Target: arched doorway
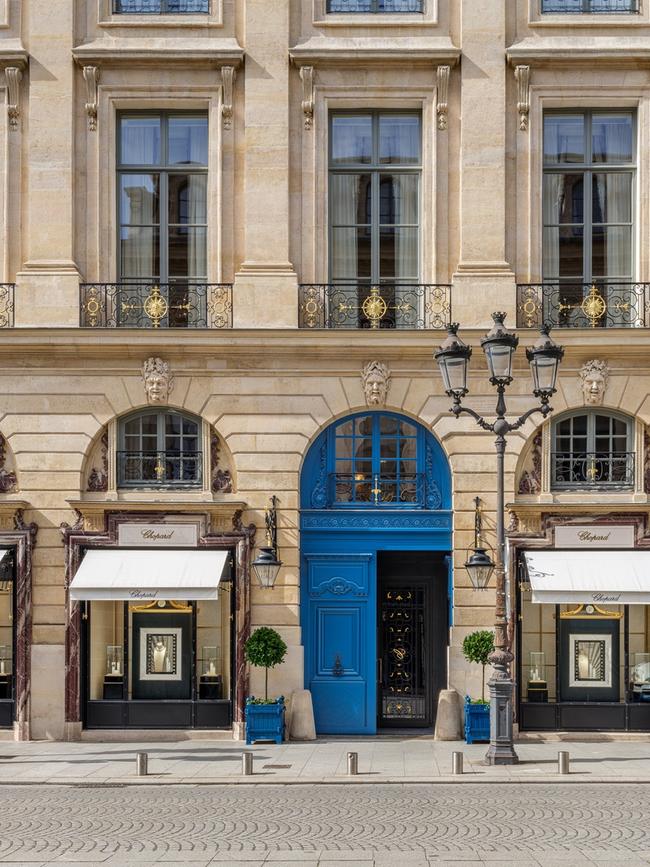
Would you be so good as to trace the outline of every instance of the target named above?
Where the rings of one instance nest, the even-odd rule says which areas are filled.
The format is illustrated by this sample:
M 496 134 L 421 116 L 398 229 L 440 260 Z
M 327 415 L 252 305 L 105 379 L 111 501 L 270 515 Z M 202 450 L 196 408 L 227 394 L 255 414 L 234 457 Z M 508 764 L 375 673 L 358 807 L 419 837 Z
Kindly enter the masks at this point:
M 313 697 L 317 731 L 321 733 L 372 734 L 379 728 L 431 727 L 434 723 L 438 691 L 446 686 L 448 637 L 451 607 L 451 479 L 448 461 L 438 441 L 422 425 L 395 413 L 366 411 L 338 420 L 319 435 L 307 454 L 301 475 L 301 618 L 305 651 L 305 682 Z

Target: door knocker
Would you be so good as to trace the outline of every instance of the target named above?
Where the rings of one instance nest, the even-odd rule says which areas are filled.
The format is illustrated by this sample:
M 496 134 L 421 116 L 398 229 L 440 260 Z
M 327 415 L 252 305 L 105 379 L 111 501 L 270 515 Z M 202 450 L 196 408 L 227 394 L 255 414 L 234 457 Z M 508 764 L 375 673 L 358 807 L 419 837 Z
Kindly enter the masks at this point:
M 332 671 L 333 676 L 337 677 L 341 677 L 344 673 L 344 669 L 339 655 L 336 655 L 334 665 Z

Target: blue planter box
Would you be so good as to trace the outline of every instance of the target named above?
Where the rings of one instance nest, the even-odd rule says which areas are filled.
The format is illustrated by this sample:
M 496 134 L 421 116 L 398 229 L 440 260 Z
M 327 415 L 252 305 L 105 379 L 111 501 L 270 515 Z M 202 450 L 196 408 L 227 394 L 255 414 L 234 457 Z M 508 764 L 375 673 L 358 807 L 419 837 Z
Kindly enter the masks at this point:
M 466 743 L 471 744 L 478 741 L 489 742 L 490 738 L 490 709 L 489 705 L 477 704 L 472 704 L 469 697 L 466 697 L 464 705 L 465 719 L 465 737 Z
M 274 704 L 253 704 L 249 698 L 246 704 L 246 744 L 250 745 L 258 741 L 273 741 L 279 745 L 284 741 L 285 719 L 285 707 L 284 698 L 280 697 Z

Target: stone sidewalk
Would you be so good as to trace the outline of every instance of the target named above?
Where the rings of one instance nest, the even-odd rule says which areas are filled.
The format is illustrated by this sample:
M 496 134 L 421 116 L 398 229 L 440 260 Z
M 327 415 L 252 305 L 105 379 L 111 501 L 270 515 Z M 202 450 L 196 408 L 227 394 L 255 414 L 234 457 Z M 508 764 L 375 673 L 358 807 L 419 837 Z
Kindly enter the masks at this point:
M 521 742 L 516 745 L 520 761 L 519 765 L 491 768 L 482 764 L 488 746 L 484 744 L 467 745 L 463 742 L 437 742 L 429 737 L 394 736 L 375 738 L 323 738 L 307 743 L 291 742 L 283 745 L 263 744 L 247 747 L 241 742 L 220 740 L 132 743 L 0 742 L 0 784 L 28 784 L 43 783 L 96 786 L 122 784 L 248 784 L 409 783 L 572 782 L 650 782 L 650 742 L 594 740 L 550 743 Z M 569 776 L 559 776 L 556 756 L 560 749 L 570 752 L 571 771 Z M 135 776 L 135 754 L 140 751 L 148 752 L 148 777 Z M 249 749 L 254 755 L 254 776 L 242 776 L 241 752 Z M 464 753 L 464 773 L 462 777 L 451 775 L 453 750 Z M 358 753 L 359 776 L 347 777 L 347 754 L 350 750 Z

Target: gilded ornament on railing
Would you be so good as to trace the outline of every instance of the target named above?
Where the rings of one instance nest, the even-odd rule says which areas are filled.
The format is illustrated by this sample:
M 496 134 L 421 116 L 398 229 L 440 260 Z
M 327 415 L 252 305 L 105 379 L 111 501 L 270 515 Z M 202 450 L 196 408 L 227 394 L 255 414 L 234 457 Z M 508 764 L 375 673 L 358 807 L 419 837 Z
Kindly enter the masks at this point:
M 339 312 L 344 313 L 350 311 L 360 310 L 364 317 L 369 321 L 371 329 L 378 329 L 388 310 L 393 310 L 397 313 L 407 313 L 413 309 L 411 305 L 406 302 L 399 302 L 393 305 L 389 305 L 381 295 L 381 291 L 379 287 L 375 286 L 370 289 L 370 293 L 364 300 L 360 306 L 351 305 L 344 302 L 340 302 L 338 308 Z
M 537 292 L 537 287 L 533 286 L 526 286 L 523 295 L 519 302 L 518 312 L 523 315 L 523 323 L 518 323 L 529 328 L 534 327 L 541 322 L 542 305 Z
M 232 320 L 232 287 L 228 284 L 216 284 L 208 286 L 208 297 L 207 308 L 210 315 L 210 327 L 221 329 L 230 327 Z
M 301 287 L 302 291 L 302 295 L 300 305 L 300 318 L 304 327 L 311 328 L 322 326 L 324 317 L 324 306 L 323 295 L 321 291 L 322 287 L 315 285 Z
M 573 303 L 559 302 L 558 309 L 560 313 L 569 312 L 579 308 L 588 320 L 592 328 L 598 326 L 605 315 L 608 311 L 608 305 L 606 301 L 595 284 L 592 284 L 589 294 L 583 299 L 581 303 Z M 614 310 L 619 313 L 623 312 L 627 313 L 630 309 L 630 303 L 619 300 L 612 305 Z

